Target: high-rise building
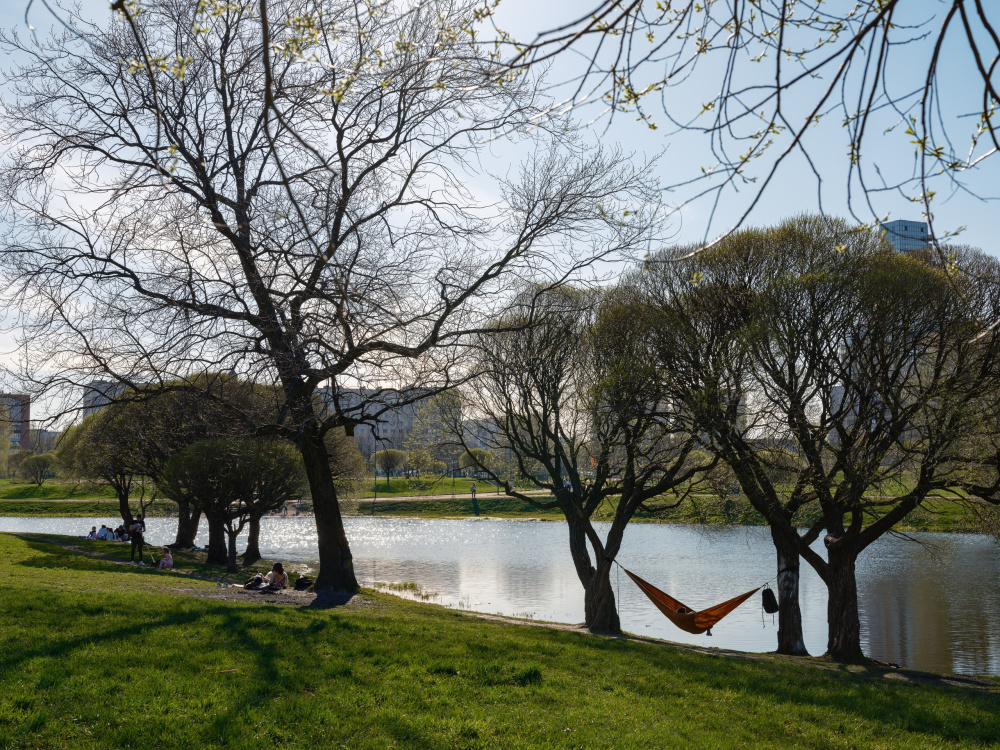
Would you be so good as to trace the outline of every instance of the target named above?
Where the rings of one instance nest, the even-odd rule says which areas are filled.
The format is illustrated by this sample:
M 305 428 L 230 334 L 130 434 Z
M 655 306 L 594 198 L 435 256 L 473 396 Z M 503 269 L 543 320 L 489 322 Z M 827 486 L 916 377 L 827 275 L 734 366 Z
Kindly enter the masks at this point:
M 0 416 L 9 420 L 12 428 L 11 441 L 11 447 L 18 449 L 30 449 L 30 396 L 22 394 L 10 394 L 0 393 L 0 400 L 5 408 L 6 413 Z
M 368 460 L 375 451 L 385 449 L 405 449 L 406 439 L 413 429 L 417 411 L 427 402 L 423 399 L 405 403 L 413 394 L 404 395 L 397 391 L 382 389 L 360 388 L 349 388 L 340 390 L 337 395 L 341 409 L 349 416 L 361 417 L 382 412 L 354 428 L 354 438 L 362 455 Z M 327 409 L 331 408 L 333 395 L 329 386 L 316 389 L 321 401 Z M 433 391 L 426 391 L 430 396 Z
M 902 219 L 884 223 L 880 225 L 885 234 L 885 239 L 893 245 L 898 252 L 926 249 L 929 236 L 927 223 Z
M 94 380 L 83 387 L 83 416 L 87 416 L 101 410 L 125 390 L 125 386 L 116 382 Z

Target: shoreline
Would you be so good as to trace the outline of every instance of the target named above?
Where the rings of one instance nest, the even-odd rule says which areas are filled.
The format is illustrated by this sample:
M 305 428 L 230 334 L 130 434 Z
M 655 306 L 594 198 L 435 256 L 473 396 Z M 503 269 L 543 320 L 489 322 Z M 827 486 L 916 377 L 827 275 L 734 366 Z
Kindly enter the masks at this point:
M 534 512 L 522 509 L 490 508 L 491 503 L 480 501 L 483 507 L 478 514 L 471 509 L 471 500 L 451 500 L 450 496 L 443 503 L 439 498 L 433 497 L 426 500 L 392 500 L 378 501 L 374 515 L 358 505 L 358 501 L 350 500 L 341 502 L 341 511 L 344 518 L 384 518 L 438 520 L 501 520 L 531 522 L 566 522 L 560 512 Z M 120 518 L 117 501 L 101 500 L 0 500 L 0 518 Z M 697 518 L 686 514 L 634 518 L 630 523 L 662 525 L 695 525 L 719 528 L 745 527 L 752 528 L 767 527 L 763 522 L 749 522 L 745 519 L 738 520 Z M 982 535 L 981 531 L 953 521 L 949 523 L 900 523 L 893 530 L 908 533 L 923 532 L 932 533 Z M 177 518 L 170 501 L 157 501 L 157 505 L 147 511 L 147 518 Z M 316 518 L 310 509 L 293 515 L 271 514 L 264 518 Z M 454 507 L 462 504 L 470 507 Z M 595 518 L 599 523 L 605 519 Z

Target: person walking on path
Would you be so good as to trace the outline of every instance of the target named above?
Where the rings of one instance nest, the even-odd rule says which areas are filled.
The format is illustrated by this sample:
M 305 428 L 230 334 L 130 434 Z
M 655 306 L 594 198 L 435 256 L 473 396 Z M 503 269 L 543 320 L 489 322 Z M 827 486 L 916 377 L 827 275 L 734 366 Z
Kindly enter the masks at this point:
M 131 545 L 131 564 L 136 566 L 135 556 L 138 549 L 139 560 L 138 565 L 144 566 L 143 555 L 145 524 L 141 513 L 135 519 L 129 530 Z
M 470 487 L 471 495 L 471 496 L 474 501 L 476 499 L 476 495 L 477 489 L 476 484 L 473 482 Z

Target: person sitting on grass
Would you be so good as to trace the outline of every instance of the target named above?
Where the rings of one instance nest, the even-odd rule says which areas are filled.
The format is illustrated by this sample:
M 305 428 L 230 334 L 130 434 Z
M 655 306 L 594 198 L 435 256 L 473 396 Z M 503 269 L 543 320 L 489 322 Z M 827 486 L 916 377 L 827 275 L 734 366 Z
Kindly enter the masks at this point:
M 114 531 L 115 541 L 122 542 L 127 541 L 127 535 L 124 526 L 120 524 Z
M 171 570 L 173 562 L 170 549 L 167 547 L 162 547 L 162 557 L 158 564 L 158 570 Z
M 266 586 L 267 589 L 274 589 L 278 590 L 287 588 L 289 581 L 288 575 L 284 572 L 282 563 L 278 562 L 273 565 L 271 571 L 265 576 Z
M 91 532 L 84 538 L 91 539 L 96 539 L 97 537 L 97 527 L 93 525 Z

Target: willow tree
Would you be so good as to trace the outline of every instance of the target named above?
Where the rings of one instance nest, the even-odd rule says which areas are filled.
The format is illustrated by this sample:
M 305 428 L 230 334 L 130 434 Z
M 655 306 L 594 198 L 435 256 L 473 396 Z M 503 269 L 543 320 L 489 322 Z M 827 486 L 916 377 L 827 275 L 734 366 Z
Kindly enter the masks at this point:
M 274 396 L 266 420 L 230 399 L 227 413 L 248 435 L 286 439 L 300 450 L 314 505 L 320 563 L 316 589 L 355 591 L 357 584 L 324 436 L 335 428 L 346 431 L 449 384 L 460 343 L 495 317 L 514 283 L 530 277 L 554 284 L 598 259 L 642 244 L 649 232 L 649 184 L 617 154 L 584 151 L 566 136 L 566 124 L 552 120 L 533 76 L 505 74 L 495 57 L 472 42 L 476 8 L 469 2 L 358 5 L 346 0 L 262 0 L 252 3 L 152 0 L 136 15 L 126 2 L 106 27 L 77 25 L 39 46 L 11 35 L 1 45 L 24 62 L 6 73 L 9 88 L 0 119 L 9 148 L 1 168 L 8 224 L 0 249 L 4 303 L 21 312 L 15 324 L 27 345 L 21 373 L 40 395 L 102 379 L 124 387 L 200 389 L 196 373 L 233 373 Z M 510 165 L 518 142 L 530 153 L 521 169 Z
M 696 411 L 713 450 L 731 466 L 750 502 L 769 521 L 782 564 L 783 549 L 796 552 L 814 568 L 828 588 L 828 654 L 844 660 L 862 656 L 855 567 L 859 555 L 933 495 L 962 488 L 968 480 L 965 446 L 991 430 L 981 414 L 998 396 L 1000 332 L 980 322 L 1000 316 L 1000 279 L 995 261 L 973 251 L 955 249 L 951 269 L 940 268 L 931 259 L 894 253 L 869 231 L 818 218 L 801 218 L 774 229 L 741 231 L 708 251 L 675 263 L 657 264 L 650 283 L 671 334 L 659 357 L 665 370 L 684 372 L 691 384 L 686 401 Z M 704 332 L 718 329 L 725 354 L 709 351 Z M 793 478 L 774 481 L 775 456 Z M 663 357 L 685 341 L 689 353 Z M 810 546 L 821 534 L 826 557 Z
M 594 632 L 620 633 L 620 622 L 610 577 L 628 525 L 638 511 L 659 512 L 678 505 L 700 475 L 715 463 L 696 449 L 700 439 L 688 429 L 689 423 L 673 408 L 655 365 L 649 363 L 650 319 L 628 295 L 600 295 L 564 287 L 536 298 L 527 293 L 522 308 L 497 322 L 497 330 L 480 336 L 473 356 L 474 377 L 451 421 L 451 431 L 480 471 L 505 487 L 506 494 L 541 509 L 559 509 L 566 519 L 570 554 L 584 591 L 585 625 Z M 549 491 L 543 497 L 520 490 L 497 465 L 507 463 L 531 486 Z M 473 441 L 491 452 L 486 456 L 509 460 L 482 460 L 470 446 Z M 598 523 L 608 520 L 609 526 L 604 534 Z

